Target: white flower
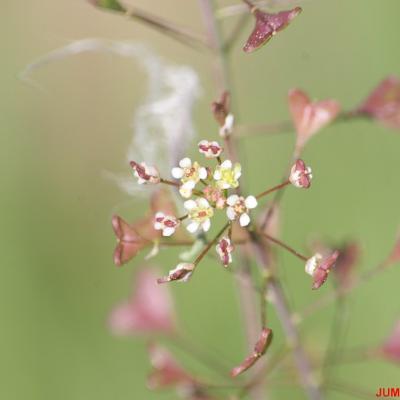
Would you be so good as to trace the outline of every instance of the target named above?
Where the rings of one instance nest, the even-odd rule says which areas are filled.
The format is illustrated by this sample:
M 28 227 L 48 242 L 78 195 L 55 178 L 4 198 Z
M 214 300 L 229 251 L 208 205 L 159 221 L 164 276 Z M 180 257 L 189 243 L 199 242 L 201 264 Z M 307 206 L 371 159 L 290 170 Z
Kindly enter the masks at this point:
M 232 164 L 231 160 L 225 160 L 222 164 L 216 167 L 213 177 L 217 182 L 217 186 L 223 189 L 235 188 L 239 186 L 238 180 L 241 175 L 241 165 L 238 163 Z
M 320 264 L 323 259 L 323 256 L 319 253 L 317 253 L 309 259 L 307 261 L 305 265 L 305 272 L 313 277 L 314 273 Z
M 223 148 L 217 143 L 219 142 L 213 141 L 212 142 L 205 140 L 203 140 L 198 143 L 199 152 L 205 155 L 206 158 L 216 158 L 220 156 L 223 150 Z
M 138 183 L 141 184 L 149 183 L 156 184 L 160 182 L 160 178 L 158 170 L 154 167 L 150 166 L 143 162 L 139 164 L 134 161 L 131 161 L 130 164 L 134 172 L 134 176 L 138 179 Z
M 222 138 L 226 138 L 230 136 L 233 133 L 234 117 L 231 113 L 226 116 L 224 125 L 221 127 L 219 133 Z
M 257 201 L 255 197 L 251 195 L 245 198 L 241 196 L 235 194 L 228 197 L 227 202 L 228 206 L 227 211 L 227 217 L 231 220 L 235 220 L 239 217 L 239 222 L 242 227 L 247 226 L 250 222 L 250 217 L 248 213 L 250 209 L 254 209 L 257 205 Z
M 189 225 L 187 226 L 187 230 L 192 233 L 196 232 L 200 226 L 206 233 L 210 228 L 211 223 L 210 220 L 214 213 L 213 209 L 205 198 L 199 198 L 195 200 L 187 200 L 184 204 L 185 209 L 188 211 L 188 216 L 191 221 Z
M 206 179 L 208 175 L 207 169 L 201 166 L 196 162 L 192 163 L 192 161 L 188 158 L 183 158 L 179 163 L 179 167 L 174 167 L 171 172 L 173 177 L 176 179 L 181 179 L 182 185 L 179 191 L 183 198 L 187 198 L 191 197 L 193 189 L 198 182 L 202 179 Z
M 170 236 L 174 234 L 176 229 L 180 224 L 179 220 L 173 216 L 166 215 L 162 212 L 158 212 L 155 216 L 154 227 L 154 229 L 158 230 L 162 230 L 162 235 L 165 236 Z
M 172 176 L 176 179 L 180 179 L 183 183 L 191 181 L 195 183 L 199 182 L 200 179 L 207 179 L 207 172 L 206 168 L 202 167 L 196 162 L 192 163 L 191 158 L 183 158 L 179 163 L 179 167 L 172 168 Z

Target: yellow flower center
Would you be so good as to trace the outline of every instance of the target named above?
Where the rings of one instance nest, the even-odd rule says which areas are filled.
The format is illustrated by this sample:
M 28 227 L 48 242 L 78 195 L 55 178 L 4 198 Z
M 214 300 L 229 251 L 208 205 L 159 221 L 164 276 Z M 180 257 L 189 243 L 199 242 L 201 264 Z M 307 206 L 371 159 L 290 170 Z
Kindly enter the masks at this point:
M 214 213 L 213 209 L 211 207 L 203 208 L 198 207 L 198 208 L 191 210 L 189 214 L 190 219 L 200 223 L 212 217 Z

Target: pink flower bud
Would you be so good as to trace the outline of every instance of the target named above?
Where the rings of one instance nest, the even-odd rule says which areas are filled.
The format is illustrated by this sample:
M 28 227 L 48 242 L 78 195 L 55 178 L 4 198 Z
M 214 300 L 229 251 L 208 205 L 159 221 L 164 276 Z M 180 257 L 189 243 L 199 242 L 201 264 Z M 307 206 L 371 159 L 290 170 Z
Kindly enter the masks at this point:
M 198 143 L 199 152 L 205 155 L 206 158 L 216 158 L 220 156 L 223 150 L 223 148 L 217 143 L 219 142 L 213 141 L 212 142 L 205 140 L 203 140 Z
M 309 188 L 311 184 L 312 176 L 313 178 L 312 172 L 310 167 L 307 167 L 303 160 L 300 159 L 295 162 L 296 163 L 292 166 L 289 178 L 290 182 L 297 188 Z
M 240 365 L 236 367 L 231 370 L 231 377 L 235 377 L 239 375 L 247 370 L 254 365 L 261 356 L 264 355 L 272 339 L 272 330 L 268 328 L 263 328 L 261 335 L 254 348 L 253 353 L 244 360 Z
M 400 319 L 395 325 L 395 326 L 391 334 L 384 344 L 381 350 L 384 356 L 385 357 L 391 361 L 398 363 L 400 363 Z
M 394 76 L 389 76 L 381 82 L 359 108 L 357 112 L 366 114 L 371 117 L 379 121 L 386 126 L 393 129 L 400 129 L 400 80 Z
M 149 268 L 141 270 L 136 276 L 133 294 L 129 300 L 117 306 L 111 313 L 109 323 L 113 332 L 118 335 L 123 335 L 138 334 L 152 332 L 171 333 L 174 329 L 174 322 L 173 309 L 171 297 L 167 287 L 163 286 L 158 286 L 156 282 L 156 271 Z
M 134 161 L 131 161 L 130 164 L 134 172 L 135 177 L 137 177 L 139 185 L 140 184 L 150 183 L 153 184 L 158 184 L 160 181 L 160 177 L 158 172 L 156 168 L 151 166 L 147 165 L 143 162 L 139 164 Z
M 289 92 L 289 107 L 297 133 L 296 152 L 299 154 L 308 140 L 321 129 L 332 122 L 336 118 L 340 111 L 340 106 L 338 102 L 334 100 L 324 100 L 316 102 L 311 102 L 308 96 L 302 91 L 298 89 L 294 89 Z
M 255 27 L 245 44 L 243 48 L 244 52 L 250 53 L 258 49 L 264 45 L 278 32 L 286 28 L 289 24 L 302 10 L 300 6 L 288 11 L 284 11 L 274 14 L 267 13 L 259 10 L 260 9 L 254 7 L 251 11 L 255 18 Z
M 334 266 L 339 256 L 339 252 L 335 250 L 332 254 L 324 258 L 321 254 L 317 253 L 306 262 L 305 269 L 306 273 L 307 273 L 313 277 L 313 282 L 312 289 L 317 289 L 321 287 L 326 281 L 328 277 L 329 272 Z
M 190 263 L 179 263 L 175 269 L 169 271 L 169 274 L 166 276 L 158 279 L 157 282 L 160 284 L 169 282 L 174 281 L 183 282 L 187 282 L 190 278 L 192 274 L 195 267 L 195 265 Z
M 225 207 L 226 199 L 225 195 L 223 190 L 218 187 L 214 186 L 208 186 L 203 189 L 204 198 L 205 197 L 208 201 L 208 202 L 214 206 L 218 209 L 222 209 Z
M 219 256 L 224 267 L 228 267 L 229 264 L 232 263 L 232 257 L 231 253 L 233 252 L 234 248 L 232 244 L 231 245 L 231 241 L 228 237 L 224 237 L 219 240 L 219 241 L 216 247 L 216 250 Z

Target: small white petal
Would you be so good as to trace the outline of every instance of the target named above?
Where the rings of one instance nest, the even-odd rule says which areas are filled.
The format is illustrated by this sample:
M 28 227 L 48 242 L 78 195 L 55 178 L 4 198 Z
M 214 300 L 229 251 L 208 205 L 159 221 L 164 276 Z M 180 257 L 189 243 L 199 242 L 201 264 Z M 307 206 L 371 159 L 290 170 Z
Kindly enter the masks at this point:
M 323 258 L 321 254 L 317 253 L 315 255 L 306 261 L 305 268 L 305 272 L 310 275 L 313 276 L 315 271 L 317 268 L 319 264 L 322 259 Z
M 228 219 L 233 220 L 237 219 L 236 218 L 236 214 L 235 211 L 232 207 L 228 207 L 226 212 Z
M 199 226 L 199 223 L 198 223 L 194 221 L 192 221 L 186 228 L 190 233 L 194 233 L 198 230 Z
M 173 235 L 175 231 L 175 228 L 171 227 L 168 227 L 163 230 L 163 236 L 167 236 L 166 237 Z
M 256 207 L 257 207 L 258 203 L 256 198 L 254 196 L 250 195 L 245 200 L 245 204 L 248 209 L 252 209 Z
M 232 195 L 230 195 L 227 200 L 227 204 L 231 206 L 232 206 L 238 201 L 239 197 L 238 195 L 234 194 Z
M 225 119 L 225 123 L 224 125 L 226 130 L 228 130 L 230 132 L 232 130 L 234 122 L 234 115 L 232 114 L 228 114 Z
M 192 195 L 192 189 L 187 187 L 181 186 L 181 188 L 179 190 L 180 193 L 183 198 L 190 198 Z
M 218 170 L 215 171 L 213 176 L 215 180 L 220 180 L 221 178 L 221 172 Z
M 223 189 L 228 189 L 232 186 L 230 184 L 226 182 L 220 181 L 221 183 L 220 182 L 220 187 Z
M 201 197 L 201 198 L 198 199 L 197 202 L 198 205 L 203 208 L 207 208 L 210 207 L 209 203 L 206 199 Z
M 232 162 L 230 160 L 226 160 L 221 164 L 221 168 L 226 169 L 231 169 L 232 167 Z
M 155 214 L 155 218 L 162 218 L 166 215 L 162 212 L 160 211 Z
M 190 181 L 185 182 L 182 186 L 186 188 L 192 190 L 190 189 L 195 189 L 193 188 L 197 185 L 196 184 L 194 181 L 190 180 Z
M 189 211 L 197 207 L 197 203 L 193 200 L 188 200 L 184 202 L 184 208 Z
M 206 179 L 208 174 L 206 168 L 202 167 L 199 170 L 199 175 L 200 179 Z
M 181 168 L 175 167 L 173 169 L 172 167 L 171 175 L 176 179 L 181 179 L 183 176 L 184 172 Z
M 249 225 L 250 221 L 250 218 L 248 214 L 247 213 L 243 213 L 240 217 L 240 218 L 239 222 L 242 227 L 244 227 L 248 225 Z
M 186 157 L 187 158 L 182 159 L 179 163 L 179 166 L 182 168 L 190 168 L 192 165 L 191 159 Z
M 154 225 L 154 229 L 159 230 L 163 229 L 163 224 L 159 222 L 155 222 Z
M 204 146 L 208 145 L 209 142 L 206 140 L 201 140 L 198 144 L 198 146 Z
M 141 178 L 138 178 L 138 184 L 141 184 L 139 185 L 146 183 L 147 181 Z
M 205 220 L 202 224 L 202 228 L 204 232 L 207 232 L 210 228 L 211 224 L 210 219 Z

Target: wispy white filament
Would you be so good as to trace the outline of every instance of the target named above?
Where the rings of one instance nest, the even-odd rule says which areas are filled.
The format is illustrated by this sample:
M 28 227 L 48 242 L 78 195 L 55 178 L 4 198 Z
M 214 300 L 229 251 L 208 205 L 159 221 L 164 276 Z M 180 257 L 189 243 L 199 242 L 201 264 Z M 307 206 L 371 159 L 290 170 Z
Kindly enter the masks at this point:
M 134 113 L 132 124 L 133 134 L 126 158 L 128 168 L 130 159 L 139 162 L 145 161 L 149 165 L 157 166 L 163 175 L 168 174 L 170 170 L 183 156 L 195 135 L 195 131 L 192 120 L 192 113 L 194 104 L 200 93 L 200 87 L 198 75 L 191 67 L 169 64 L 142 45 L 137 43 L 91 39 L 84 39 L 72 43 L 64 47 L 47 54 L 28 66 L 22 74 L 22 78 L 27 80 L 34 70 L 48 63 L 86 52 L 105 52 L 133 59 L 143 67 L 148 76 L 148 92 L 144 102 Z M 136 194 L 141 189 L 131 176 L 117 177 L 113 174 L 108 174 L 116 180 L 120 187 L 130 194 Z

